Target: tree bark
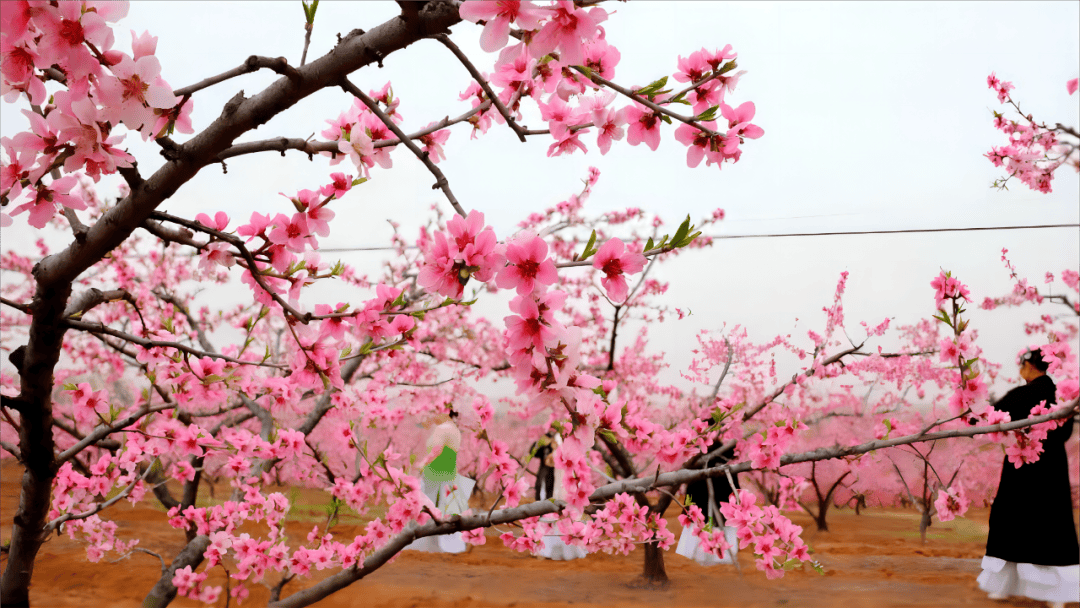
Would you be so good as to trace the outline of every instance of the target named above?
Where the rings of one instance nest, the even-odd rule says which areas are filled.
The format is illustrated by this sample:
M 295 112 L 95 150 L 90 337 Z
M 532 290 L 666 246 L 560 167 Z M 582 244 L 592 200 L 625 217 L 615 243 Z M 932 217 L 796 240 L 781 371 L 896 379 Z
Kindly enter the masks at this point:
M 32 579 L 35 559 L 44 539 L 43 530 L 51 500 L 51 487 L 56 473 L 51 392 L 53 385 L 53 371 L 58 360 L 65 331 L 60 321 L 71 292 L 70 282 L 53 286 L 39 281 L 32 306 L 34 310 L 26 346 L 21 360 L 14 361 L 20 375 L 21 391 L 17 399 L 21 421 L 19 448 L 25 465 L 19 505 L 14 518 L 7 563 L 0 581 L 0 605 L 16 608 L 29 606 L 29 587 Z M 39 277 L 40 263 L 35 269 L 35 278 Z
M 193 538 L 175 558 L 167 569 L 163 570 L 162 576 L 144 599 L 142 608 L 163 608 L 174 600 L 179 590 L 173 585 L 172 581 L 177 570 L 190 566 L 194 569 L 203 561 L 204 554 L 210 543 L 209 538 L 203 534 Z
M 643 545 L 644 551 L 644 568 L 641 576 L 634 581 L 631 586 L 637 588 L 664 589 L 669 585 L 669 579 L 666 573 L 664 558 L 664 552 L 656 542 L 648 542 Z
M 71 295 L 71 284 L 80 274 L 104 258 L 150 218 L 152 212 L 239 138 L 322 88 L 338 86 L 343 78 L 370 63 L 380 63 L 391 53 L 432 35 L 448 32 L 449 27 L 461 21 L 456 4 L 430 2 L 408 23 L 396 17 L 367 32 L 355 29 L 325 56 L 298 69 L 292 78 L 284 76 L 252 98 L 236 95 L 209 127 L 169 152 L 168 162 L 144 182 L 135 168 L 121 170 L 132 191 L 125 199 L 106 212 L 86 233 L 63 250 L 40 261 L 33 270 L 37 286 L 28 341 L 16 366 L 20 374 L 21 394 L 14 400 L 21 414 L 20 449 L 25 465 L 19 508 L 15 515 L 8 558 L 0 583 L 0 605 L 14 607 L 29 606 L 29 588 L 50 502 L 51 487 L 56 473 L 52 427 L 51 388 L 65 330 L 62 316 Z

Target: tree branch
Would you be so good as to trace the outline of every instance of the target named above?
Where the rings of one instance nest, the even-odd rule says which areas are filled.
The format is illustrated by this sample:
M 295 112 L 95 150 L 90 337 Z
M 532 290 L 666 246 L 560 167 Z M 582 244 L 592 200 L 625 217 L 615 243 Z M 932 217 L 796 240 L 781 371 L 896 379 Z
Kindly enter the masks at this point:
M 290 66 L 284 57 L 273 58 L 251 55 L 244 63 L 237 67 L 189 86 L 174 90 L 174 95 L 181 97 L 188 97 L 198 91 L 235 77 L 253 72 L 263 68 L 271 69 L 275 72 L 287 77 L 295 82 L 303 82 L 303 76 L 297 69 Z
M 440 34 L 433 38 L 448 48 L 466 68 L 474 79 L 481 87 L 503 117 L 508 125 L 517 135 L 521 142 L 526 142 L 526 134 L 522 128 L 514 119 L 507 108 L 493 91 L 487 81 L 458 46 L 445 35 Z
M 433 189 L 441 189 L 457 213 L 463 217 L 467 217 L 466 213 L 450 189 L 448 180 L 439 168 L 428 157 L 427 153 L 423 152 L 412 141 L 377 104 L 377 103 L 343 76 L 340 83 L 342 89 L 360 99 L 398 138 L 425 166 L 435 176 L 437 181 Z

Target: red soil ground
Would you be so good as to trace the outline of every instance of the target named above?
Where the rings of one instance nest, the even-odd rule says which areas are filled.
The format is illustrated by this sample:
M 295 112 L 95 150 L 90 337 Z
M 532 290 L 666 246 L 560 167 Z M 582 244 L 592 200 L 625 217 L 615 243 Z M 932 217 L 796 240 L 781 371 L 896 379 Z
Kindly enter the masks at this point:
M 625 556 L 598 554 L 570 562 L 553 562 L 510 551 L 492 535 L 486 544 L 456 556 L 406 552 L 374 574 L 316 605 L 325 608 L 402 608 L 529 607 L 628 608 L 640 606 L 673 607 L 836 607 L 849 608 L 974 606 L 992 608 L 1045 606 L 1042 602 L 1015 599 L 1001 603 L 989 600 L 975 585 L 987 531 L 988 508 L 970 510 L 966 518 L 943 524 L 934 522 L 925 544 L 920 543 L 917 514 L 914 510 L 872 509 L 856 516 L 852 510 L 832 511 L 829 517 L 830 532 L 816 532 L 809 518 L 799 513 L 787 514 L 805 529 L 804 538 L 826 570 L 824 577 L 809 569 L 790 572 L 782 579 L 768 582 L 747 554 L 741 557 L 741 570 L 732 564 L 705 568 L 670 551 L 664 557 L 671 585 L 660 592 L 627 587 L 642 568 L 642 550 Z M 138 607 L 161 572 L 157 558 L 138 552 L 116 562 L 117 554 L 108 554 L 99 564 L 88 563 L 82 544 L 55 535 L 41 548 L 31 588 L 31 604 L 39 608 Z M 143 539 L 139 546 L 170 558 L 181 548 L 182 534 L 166 526 L 163 510 L 152 508 L 152 498 L 136 507 L 122 501 L 106 514 L 119 524 L 118 537 Z M 7 540 L 18 499 L 19 468 L 9 462 L 0 467 L 0 539 Z M 297 508 L 288 535 L 302 539 L 321 518 L 314 515 L 325 498 L 319 491 L 302 491 L 296 502 L 310 509 Z M 244 606 L 265 607 L 269 592 L 256 583 Z M 219 566 L 211 574 L 209 584 L 225 584 L 224 572 Z M 172 606 L 204 606 L 185 598 L 178 598 Z M 673 511 L 668 524 L 678 536 L 679 526 Z M 290 583 L 284 595 L 312 583 Z M 338 528 L 346 537 L 357 527 L 343 524 Z M 317 574 L 317 579 L 333 573 L 329 570 Z

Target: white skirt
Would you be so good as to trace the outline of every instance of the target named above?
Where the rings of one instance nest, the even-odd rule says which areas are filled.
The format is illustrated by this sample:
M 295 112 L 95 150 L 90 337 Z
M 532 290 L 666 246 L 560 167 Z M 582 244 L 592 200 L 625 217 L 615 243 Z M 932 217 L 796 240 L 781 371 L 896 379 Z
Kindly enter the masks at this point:
M 735 527 L 729 526 L 723 526 L 725 540 L 730 546 L 723 559 L 710 552 L 704 550 L 701 546 L 701 542 L 696 533 L 696 528 L 691 524 L 683 529 L 676 549 L 676 553 L 685 557 L 692 559 L 701 565 L 706 566 L 734 563 L 734 558 L 738 545 L 738 541 Z
M 476 481 L 458 474 L 453 483 L 423 478 L 423 491 L 427 496 L 445 516 L 458 515 L 468 509 L 468 501 Z M 462 553 L 468 548 L 459 531 L 454 533 L 420 538 L 407 545 L 403 550 L 414 550 L 426 552 L 445 553 Z M 409 527 L 415 527 L 414 523 Z
M 1060 566 L 1049 566 L 1010 562 L 996 557 L 984 556 L 982 563 L 983 570 L 977 579 L 980 589 L 989 593 L 1013 596 L 1021 596 L 1048 602 L 1080 602 L 1080 565 Z
M 545 535 L 541 541 L 543 546 L 535 555 L 548 559 L 555 560 L 571 560 L 583 558 L 587 555 L 587 551 L 582 547 L 568 544 L 558 535 Z

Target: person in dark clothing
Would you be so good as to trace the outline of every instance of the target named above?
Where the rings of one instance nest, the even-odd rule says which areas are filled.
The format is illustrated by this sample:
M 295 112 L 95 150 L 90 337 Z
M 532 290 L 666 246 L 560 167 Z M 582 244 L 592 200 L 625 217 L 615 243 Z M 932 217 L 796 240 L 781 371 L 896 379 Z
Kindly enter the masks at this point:
M 1043 442 L 1043 452 L 1038 461 L 1017 467 L 1006 458 L 1003 463 L 998 490 L 991 508 L 987 545 L 978 584 L 993 599 L 1004 599 L 1011 595 L 1019 595 L 1048 602 L 1051 608 L 1080 600 L 1080 551 L 1073 514 L 1071 491 L 1065 445 L 1073 430 L 1074 423 L 1070 417 L 1063 425 L 1049 431 Z M 1048 406 L 1056 403 L 1054 382 L 1045 374 L 1049 366 L 1037 348 L 1021 356 L 1020 375 L 1027 383 L 1010 391 L 993 407 L 1009 414 L 1013 422 L 1028 418 L 1033 407 L 1044 401 Z
M 544 436 L 532 447 L 536 449 L 535 458 L 539 459 L 539 468 L 537 472 L 534 495 L 536 500 L 545 500 L 553 497 L 555 480 L 555 470 L 552 462 L 554 447 L 552 443 L 553 439 L 553 433 L 549 432 Z
M 708 507 L 708 478 L 686 484 L 686 495 L 701 509 L 707 521 L 710 516 L 710 511 Z M 712 479 L 714 503 L 718 511 L 721 502 L 727 502 L 733 491 L 726 475 Z M 735 459 L 734 446 L 708 461 L 705 468 L 719 466 Z M 709 453 L 721 447 L 723 442 L 718 440 L 708 447 Z M 732 478 L 735 482 L 735 489 L 739 488 L 737 474 L 733 474 Z
M 719 513 L 719 504 L 729 500 L 735 489 L 739 489 L 737 474 L 732 474 L 734 490 L 731 486 L 726 475 L 709 479 L 704 479 L 686 484 L 686 493 L 691 502 L 701 509 L 706 522 L 712 520 L 713 526 L 723 526 L 722 517 Z M 702 548 L 693 526 L 689 526 L 682 531 L 676 551 L 677 554 L 690 558 L 702 565 L 712 565 L 724 563 L 734 563 L 734 553 L 738 545 L 735 528 L 724 526 L 724 538 L 731 547 L 722 559 Z M 705 466 L 713 467 L 735 460 L 734 446 L 709 460 Z M 714 516 L 709 507 L 709 485 L 711 481 L 713 492 L 713 504 L 716 508 Z M 723 446 L 723 440 L 718 439 L 708 449 L 709 453 Z

